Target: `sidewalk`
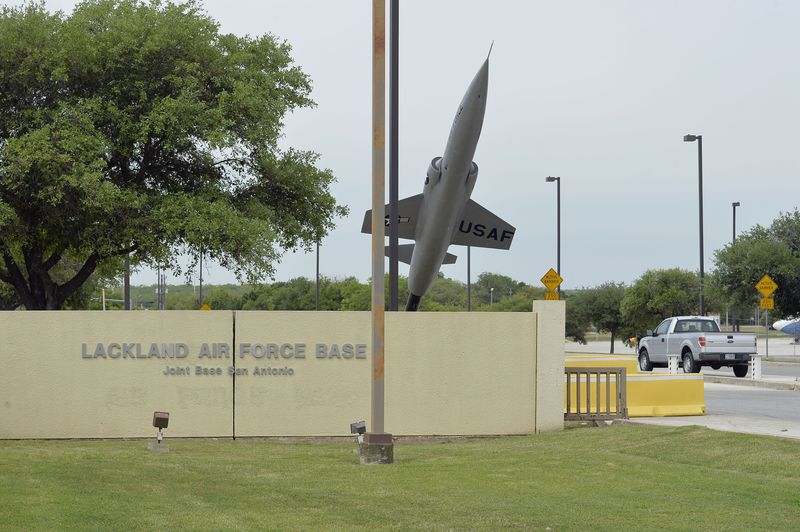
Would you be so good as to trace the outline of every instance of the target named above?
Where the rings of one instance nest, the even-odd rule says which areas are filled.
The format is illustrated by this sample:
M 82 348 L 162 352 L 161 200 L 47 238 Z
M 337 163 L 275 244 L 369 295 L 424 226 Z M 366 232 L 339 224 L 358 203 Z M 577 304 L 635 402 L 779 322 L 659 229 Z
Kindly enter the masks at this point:
M 704 378 L 704 382 L 742 386 L 754 387 L 777 390 L 800 390 L 800 382 L 797 377 L 764 375 L 759 379 L 753 379 L 749 376 L 741 378 L 719 375 L 703 374 Z

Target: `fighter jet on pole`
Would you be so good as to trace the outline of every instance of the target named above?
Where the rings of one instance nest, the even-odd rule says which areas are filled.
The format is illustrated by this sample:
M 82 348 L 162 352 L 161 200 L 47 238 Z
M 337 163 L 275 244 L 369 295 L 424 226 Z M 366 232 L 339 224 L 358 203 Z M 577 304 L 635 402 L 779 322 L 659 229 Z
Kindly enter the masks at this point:
M 489 61 L 488 56 L 467 89 L 454 118 L 443 156 L 434 158 L 430 163 L 422 193 L 398 201 L 398 238 L 416 240 L 415 244 L 399 245 L 398 259 L 410 265 L 408 281 L 409 296 L 406 311 L 416 311 L 421 300 L 436 278 L 441 265 L 455 263 L 457 257 L 447 252 L 449 244 L 509 250 L 516 229 L 474 201 L 470 199 L 478 174 L 478 167 L 472 159 L 480 136 L 486 106 Z M 362 233 L 371 233 L 371 210 L 366 212 L 362 226 Z M 391 223 L 388 204 L 385 208 L 385 226 Z

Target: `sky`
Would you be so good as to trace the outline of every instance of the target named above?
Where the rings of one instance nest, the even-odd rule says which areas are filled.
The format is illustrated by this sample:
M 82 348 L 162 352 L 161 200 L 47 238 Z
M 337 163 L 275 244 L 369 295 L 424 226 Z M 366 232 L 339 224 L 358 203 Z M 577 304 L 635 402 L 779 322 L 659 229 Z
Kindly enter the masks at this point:
M 800 47 L 796 33 L 800 22 L 800 2 L 752 0 L 591 1 L 462 1 L 400 0 L 399 147 L 400 198 L 420 193 L 429 161 L 442 154 L 457 106 L 492 44 L 486 116 L 474 160 L 481 169 L 471 198 L 518 228 L 510 251 L 472 249 L 472 280 L 481 272 L 496 272 L 536 286 L 547 269 L 556 266 L 556 185 L 545 181 L 545 176 L 561 176 L 561 272 L 565 288 L 592 287 L 608 281 L 631 283 L 648 270 L 675 267 L 699 270 L 698 144 L 682 142 L 686 133 L 703 135 L 705 272 L 713 270 L 714 251 L 728 244 L 732 236 L 732 202 L 741 202 L 736 214 L 736 232 L 771 223 L 780 213 L 794 210 L 800 199 L 800 159 L 797 146 L 800 133 Z M 282 146 L 318 151 L 321 166 L 331 169 L 337 180 L 330 191 L 351 211 L 321 243 L 320 274 L 340 278 L 353 275 L 365 282 L 371 274 L 370 237 L 360 233 L 361 220 L 371 200 L 371 2 L 364 0 L 329 2 L 302 0 L 208 0 L 203 4 L 225 33 L 256 35 L 270 33 L 292 45 L 295 62 L 311 77 L 316 108 L 299 110 L 286 118 Z M 277 268 L 276 280 L 315 276 L 315 253 L 287 253 Z M 466 249 L 452 245 L 459 262 L 441 268 L 445 276 L 466 281 Z M 204 283 L 236 282 L 234 275 L 211 263 L 204 272 Z M 155 274 L 145 269 L 132 277 L 135 284 L 155 284 Z M 70 12 L 75 1 L 51 0 L 46 7 Z M 400 274 L 407 274 L 408 266 L 400 263 Z

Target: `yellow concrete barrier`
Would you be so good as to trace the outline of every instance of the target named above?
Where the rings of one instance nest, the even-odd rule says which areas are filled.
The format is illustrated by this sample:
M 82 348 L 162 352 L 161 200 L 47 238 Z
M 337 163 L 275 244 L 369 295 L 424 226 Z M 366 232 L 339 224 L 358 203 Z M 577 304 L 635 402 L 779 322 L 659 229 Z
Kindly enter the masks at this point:
M 625 367 L 627 375 L 627 403 L 629 417 L 674 416 L 705 415 L 705 410 L 703 378 L 701 374 L 679 374 L 675 375 L 648 372 L 639 373 L 636 355 L 570 355 L 565 358 L 565 367 Z M 600 382 L 599 399 L 601 412 L 605 410 L 606 385 L 604 376 Z M 590 383 L 588 391 L 593 411 L 598 399 L 596 384 Z M 616 383 L 612 376 L 610 387 L 611 406 L 615 408 Z M 577 391 L 573 381 L 572 391 L 570 400 L 572 405 L 577 404 Z M 584 406 L 587 392 L 586 383 L 582 381 L 580 393 Z M 565 413 L 567 399 L 565 389 Z
M 625 367 L 628 374 L 630 374 L 638 371 L 638 359 L 636 355 L 607 355 L 592 354 L 588 355 L 570 355 L 565 358 L 565 367 Z

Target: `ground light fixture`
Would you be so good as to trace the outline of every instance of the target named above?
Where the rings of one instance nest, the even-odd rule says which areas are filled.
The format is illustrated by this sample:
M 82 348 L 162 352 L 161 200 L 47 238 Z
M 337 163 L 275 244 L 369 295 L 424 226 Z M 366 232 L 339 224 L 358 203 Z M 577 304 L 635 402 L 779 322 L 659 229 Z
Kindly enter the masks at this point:
M 351 434 L 356 434 L 356 440 L 359 444 L 363 443 L 363 436 L 366 432 L 366 424 L 364 420 L 362 420 L 350 424 L 350 430 Z
M 167 429 L 169 422 L 169 412 L 155 411 L 153 415 L 153 427 L 158 429 L 155 443 L 150 442 L 148 445 L 149 450 L 168 451 L 169 447 L 162 443 L 163 439 L 163 429 Z

